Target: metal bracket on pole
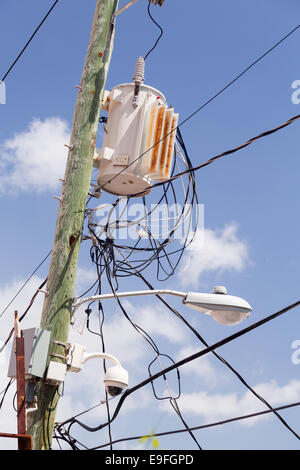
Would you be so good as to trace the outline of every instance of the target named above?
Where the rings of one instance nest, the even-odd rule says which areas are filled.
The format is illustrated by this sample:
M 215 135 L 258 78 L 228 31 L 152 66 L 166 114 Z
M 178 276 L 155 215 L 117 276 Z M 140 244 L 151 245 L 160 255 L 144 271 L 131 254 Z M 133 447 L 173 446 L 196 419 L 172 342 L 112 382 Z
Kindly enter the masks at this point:
M 31 442 L 31 438 L 28 438 L 27 434 L 26 415 L 26 404 L 25 397 L 26 393 L 25 370 L 25 355 L 24 338 L 22 333 L 19 327 L 18 312 L 15 310 L 15 319 L 14 323 L 15 337 L 16 370 L 17 388 L 17 408 L 18 446 L 18 450 L 31 450 L 32 446 Z
M 55 353 L 50 353 L 49 355 L 52 357 L 56 357 L 60 359 L 66 360 L 67 358 L 67 356 Z
M 136 3 L 139 1 L 137 0 L 130 0 L 130 1 L 117 11 L 116 12 L 112 17 L 111 23 L 114 25 L 117 17 L 118 16 Z M 164 0 L 147 0 L 151 3 L 157 5 L 162 6 L 164 2 Z
M 118 16 L 126 10 L 132 6 L 136 3 L 137 3 L 138 0 L 132 0 L 130 1 L 117 11 L 116 12 L 113 16 L 113 22 L 114 22 L 116 17 Z
M 63 347 L 67 350 L 70 348 L 70 343 L 67 343 L 55 340 L 51 340 L 50 342 L 54 344 L 59 345 Z

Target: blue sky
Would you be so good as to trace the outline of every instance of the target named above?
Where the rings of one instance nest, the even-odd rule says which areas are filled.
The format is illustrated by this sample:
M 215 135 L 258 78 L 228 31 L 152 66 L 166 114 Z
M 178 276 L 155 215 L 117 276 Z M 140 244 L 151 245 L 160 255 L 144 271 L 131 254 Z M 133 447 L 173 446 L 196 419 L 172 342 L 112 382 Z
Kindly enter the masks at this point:
M 80 81 L 96 0 L 61 0 L 6 80 L 7 103 L 0 106 L 0 180 L 1 226 L 0 311 L 4 308 L 28 276 L 52 247 L 58 202 L 51 197 L 60 193 L 58 178 L 63 176 L 68 141 L 77 91 L 75 87 Z M 190 272 L 194 283 L 189 286 L 184 275 L 176 274 L 166 283 L 158 283 L 151 268 L 148 275 L 157 288 L 210 291 L 214 285 L 225 285 L 231 293 L 247 299 L 254 309 L 247 325 L 298 300 L 299 272 L 299 121 L 287 128 L 197 172 L 198 196 L 204 207 L 207 246 L 193 256 Z M 162 8 L 152 6 L 151 12 L 164 30 L 164 36 L 146 62 L 145 83 L 161 90 L 183 120 L 298 24 L 300 2 L 272 0 L 246 2 L 213 0 L 209 2 L 166 0 Z M 299 105 L 292 103 L 292 83 L 299 79 L 299 30 L 215 100 L 180 128 L 194 166 L 263 132 L 273 128 L 299 113 Z M 300 366 L 292 363 L 292 342 L 300 338 L 298 308 L 222 348 L 219 352 L 274 406 L 300 400 Z M 212 357 L 208 357 L 182 369 L 182 414 L 191 427 L 257 409 L 238 380 Z M 115 43 L 106 89 L 131 80 L 137 58 L 149 51 L 159 31 L 147 16 L 147 0 L 141 0 L 117 19 Z M 299 449 L 299 442 L 276 418 L 269 417 L 246 424 L 232 424 L 197 432 L 197 438 L 204 449 Z M 32 0 L 1 0 L 0 55 L 2 77 L 52 2 Z M 182 424 L 170 407 L 156 401 L 148 387 L 131 397 L 112 428 L 114 438 L 182 428 Z M 162 351 L 176 359 L 201 347 L 196 339 L 155 301 L 139 298 L 126 304 L 133 316 L 144 325 L 159 344 Z M 139 337 L 129 329 L 116 305 L 108 302 L 106 341 L 110 351 L 122 359 L 132 378 L 131 386 L 146 378 L 148 364 L 154 357 Z M 101 379 L 95 384 L 95 371 L 91 365 L 82 374 L 67 378 L 59 417 L 66 418 L 96 403 L 104 397 Z M 174 299 L 174 304 L 210 344 L 243 327 L 224 328 L 208 318 L 189 310 Z M 2 318 L 1 341 L 5 339 L 11 327 L 14 309 L 24 310 L 35 290 L 48 273 L 45 263 Z M 77 291 L 81 292 L 95 280 L 88 243 L 81 246 Z M 195 445 L 189 434 L 160 438 L 161 449 L 194 449 Z M 88 434 L 75 427 L 74 432 L 88 447 L 108 442 L 107 432 Z M 1 432 L 15 432 L 15 417 L 9 397 L 2 413 Z M 85 343 L 89 350 L 100 346 L 96 338 L 85 330 L 79 335 L 72 329 L 74 340 Z M 290 425 L 299 430 L 300 411 L 296 408 L 281 412 Z M 25 327 L 38 326 L 42 302 L 39 298 Z M 93 426 L 105 419 L 105 410 L 101 408 L 84 419 Z M 131 279 L 122 281 L 121 290 L 132 290 Z M 130 442 L 126 449 L 139 448 L 140 444 Z M 104 194 L 102 202 L 113 201 L 111 197 Z M 13 444 L 0 441 L 0 449 Z M 4 371 L 9 350 L 2 361 Z M 101 147 L 101 131 L 96 145 Z M 97 329 L 97 315 L 92 321 Z M 1 386 L 7 383 L 2 375 Z

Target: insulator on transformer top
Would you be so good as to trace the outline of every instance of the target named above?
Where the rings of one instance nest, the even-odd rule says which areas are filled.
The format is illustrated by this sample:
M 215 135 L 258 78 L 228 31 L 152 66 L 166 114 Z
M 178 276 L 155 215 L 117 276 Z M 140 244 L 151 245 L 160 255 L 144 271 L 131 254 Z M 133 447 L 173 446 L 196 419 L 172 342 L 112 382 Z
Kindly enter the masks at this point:
M 133 78 L 135 84 L 134 95 L 132 104 L 134 108 L 138 107 L 138 103 L 139 97 L 140 86 L 144 81 L 144 74 L 145 64 L 144 59 L 143 57 L 139 57 L 137 61 L 135 70 L 135 74 Z
M 133 79 L 136 85 L 141 85 L 144 81 L 145 80 L 144 76 L 145 64 L 144 59 L 143 57 L 139 57 L 136 64 L 135 73 L 133 77 Z
M 102 149 L 95 151 L 94 166 L 99 168 L 97 183 L 103 190 L 119 196 L 144 195 L 151 191 L 151 185 L 155 182 L 169 179 L 172 166 L 178 116 L 174 111 L 173 107 L 168 107 L 166 99 L 162 93 L 156 89 L 144 84 L 144 60 L 142 56 L 137 61 L 134 78 L 134 83 L 121 84 L 104 93 L 102 108 L 108 112 L 108 115 Z

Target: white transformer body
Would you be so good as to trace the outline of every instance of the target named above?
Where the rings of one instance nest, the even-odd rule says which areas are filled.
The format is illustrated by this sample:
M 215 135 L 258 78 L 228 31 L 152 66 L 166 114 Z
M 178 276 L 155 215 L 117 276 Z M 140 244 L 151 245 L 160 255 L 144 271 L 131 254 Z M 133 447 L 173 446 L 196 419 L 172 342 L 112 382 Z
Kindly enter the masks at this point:
M 153 182 L 166 180 L 170 177 L 178 120 L 178 116 L 172 107 L 168 107 L 165 97 L 157 90 L 149 86 L 143 84 L 139 86 L 136 104 L 133 103 L 137 87 L 133 84 L 122 84 L 115 87 L 109 92 L 105 90 L 102 108 L 108 111 L 108 115 L 102 149 L 95 151 L 94 166 L 99 168 L 97 183 L 103 190 L 116 195 L 127 196 L 136 195 L 141 196 L 149 193 Z

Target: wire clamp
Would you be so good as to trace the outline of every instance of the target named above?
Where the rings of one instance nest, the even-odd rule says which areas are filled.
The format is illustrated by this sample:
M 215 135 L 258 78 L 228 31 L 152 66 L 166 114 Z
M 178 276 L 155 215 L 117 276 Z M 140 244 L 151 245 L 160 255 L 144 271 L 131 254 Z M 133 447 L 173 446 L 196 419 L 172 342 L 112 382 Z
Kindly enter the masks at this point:
M 41 289 L 37 289 L 37 291 L 42 293 L 46 296 L 45 297 L 49 296 L 49 292 Z
M 73 150 L 73 146 L 67 145 L 69 144 L 64 144 L 64 146 L 68 148 L 70 151 Z
M 54 344 L 59 345 L 63 347 L 67 350 L 70 348 L 70 343 L 66 343 L 56 340 L 51 340 L 50 342 Z
M 67 359 L 66 355 L 63 355 L 55 353 L 50 353 L 49 355 L 53 357 L 57 357 L 57 358 L 65 360 Z

